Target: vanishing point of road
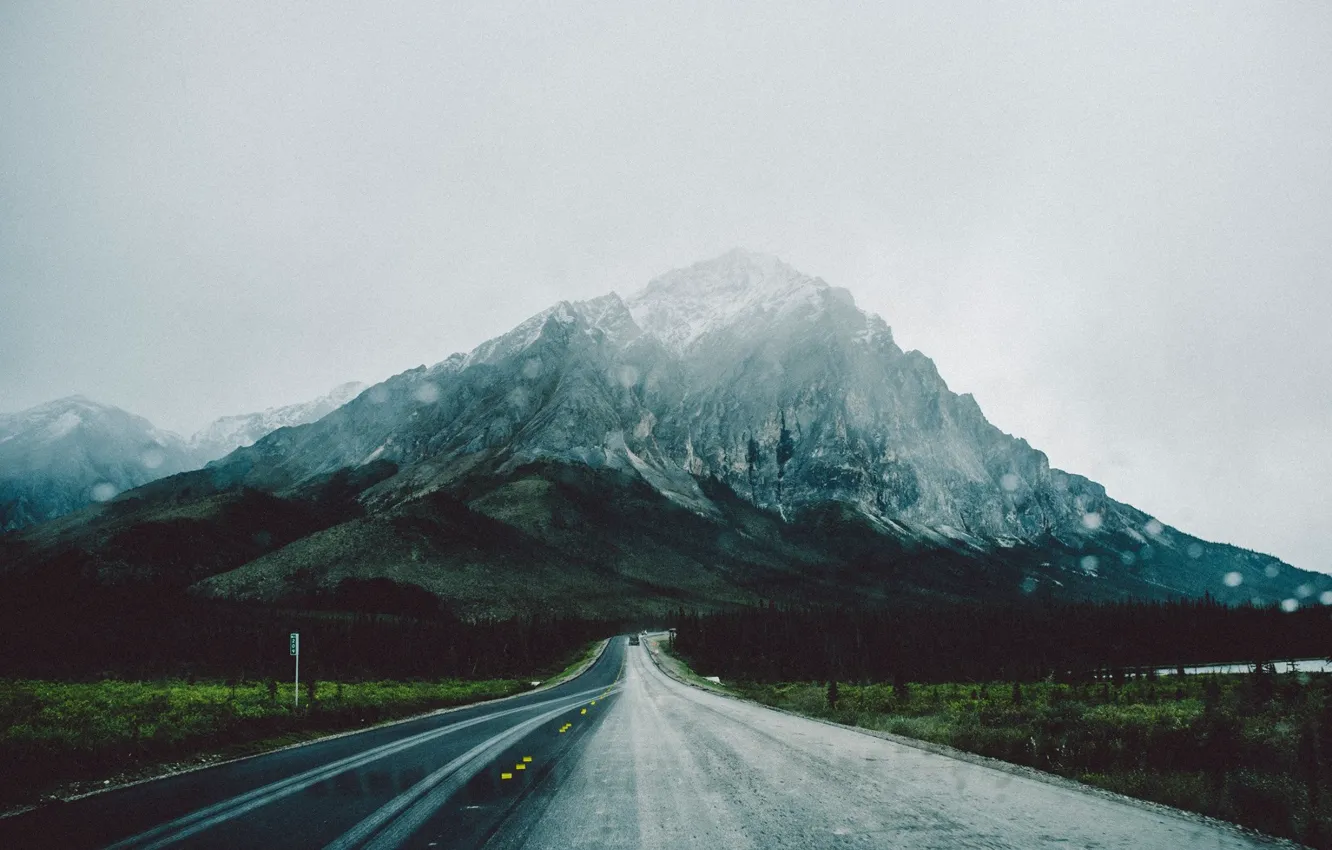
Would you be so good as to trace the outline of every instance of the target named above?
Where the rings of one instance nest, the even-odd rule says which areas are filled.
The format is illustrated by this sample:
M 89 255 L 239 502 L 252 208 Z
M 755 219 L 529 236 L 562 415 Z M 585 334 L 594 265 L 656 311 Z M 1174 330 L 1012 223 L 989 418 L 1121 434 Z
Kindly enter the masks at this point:
M 1272 843 L 1205 819 L 1087 789 L 1059 779 L 952 757 L 845 728 L 789 715 L 680 683 L 663 674 L 647 646 L 631 646 L 618 637 L 582 675 L 552 688 L 329 739 L 47 806 L 0 821 L 0 847 L 155 848 L 497 848 L 534 850 L 580 848 L 903 848 L 1161 848 L 1165 850 L 1270 847 Z

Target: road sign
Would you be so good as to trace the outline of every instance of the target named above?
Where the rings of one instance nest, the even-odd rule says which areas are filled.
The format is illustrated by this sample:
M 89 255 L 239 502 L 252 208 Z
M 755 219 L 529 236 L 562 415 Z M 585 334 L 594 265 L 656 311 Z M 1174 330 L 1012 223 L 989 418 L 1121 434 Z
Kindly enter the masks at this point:
M 295 657 L 294 698 L 294 706 L 299 709 L 299 633 L 290 633 L 289 649 L 291 655 Z

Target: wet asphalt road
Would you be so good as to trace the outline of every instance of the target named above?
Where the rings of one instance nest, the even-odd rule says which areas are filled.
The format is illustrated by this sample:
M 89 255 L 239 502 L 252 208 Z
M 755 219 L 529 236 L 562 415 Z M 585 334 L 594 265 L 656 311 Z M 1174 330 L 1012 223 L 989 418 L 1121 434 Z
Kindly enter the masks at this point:
M 0 847 L 411 848 L 715 848 L 1166 848 L 1178 850 L 1272 846 L 1221 825 L 1093 792 L 1059 780 L 1045 781 L 777 712 L 680 684 L 664 676 L 642 648 L 618 638 L 583 676 L 546 691 L 360 733 L 102 794 L 0 822 Z
M 399 846 L 405 825 L 423 821 L 422 814 L 454 813 L 451 839 L 440 847 L 477 847 L 502 814 L 594 727 L 616 698 L 614 691 L 622 670 L 626 639 L 612 639 L 602 656 L 577 678 L 542 691 L 437 714 L 52 805 L 0 821 L 0 848 L 224 848 L 338 848 Z

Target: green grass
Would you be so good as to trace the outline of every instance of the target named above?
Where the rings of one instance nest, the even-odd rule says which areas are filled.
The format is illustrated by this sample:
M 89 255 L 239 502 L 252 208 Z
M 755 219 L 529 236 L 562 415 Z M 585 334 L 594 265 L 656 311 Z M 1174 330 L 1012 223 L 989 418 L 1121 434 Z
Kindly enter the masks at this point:
M 669 645 L 668 641 L 657 638 L 644 638 L 644 643 L 649 643 L 657 649 L 656 657 L 660 665 L 666 669 L 667 674 L 707 690 L 730 691 L 725 685 L 718 684 L 704 678 L 699 674 Z
M 727 683 L 733 693 L 768 705 L 819 718 L 931 742 L 1044 770 L 1126 795 L 1179 807 L 1320 847 L 1332 847 L 1332 677 L 1289 674 L 1264 678 L 1240 675 L 1080 684 L 1023 683 L 1016 694 L 1012 683 L 966 684 L 910 684 L 900 692 L 888 684 L 839 684 L 836 705 L 829 704 L 827 683 Z
M 502 697 L 531 690 L 530 680 L 483 680 L 316 682 L 311 706 L 307 681 L 301 683 L 301 708 L 294 709 L 292 683 L 199 681 L 165 680 L 138 682 L 111 680 L 83 683 L 27 680 L 0 680 L 0 797 L 0 809 L 20 805 L 105 782 L 161 773 L 172 764 L 195 764 L 269 750 L 280 746 L 438 709 Z M 600 648 L 600 642 L 587 647 L 554 679 L 571 673 Z

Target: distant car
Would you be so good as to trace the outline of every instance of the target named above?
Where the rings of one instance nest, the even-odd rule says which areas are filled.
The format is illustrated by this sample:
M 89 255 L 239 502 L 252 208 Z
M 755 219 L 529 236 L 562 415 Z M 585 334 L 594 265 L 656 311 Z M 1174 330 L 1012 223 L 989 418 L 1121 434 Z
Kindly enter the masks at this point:
M 640 645 L 640 640 L 639 635 L 635 634 L 629 636 L 629 645 L 633 646 Z

